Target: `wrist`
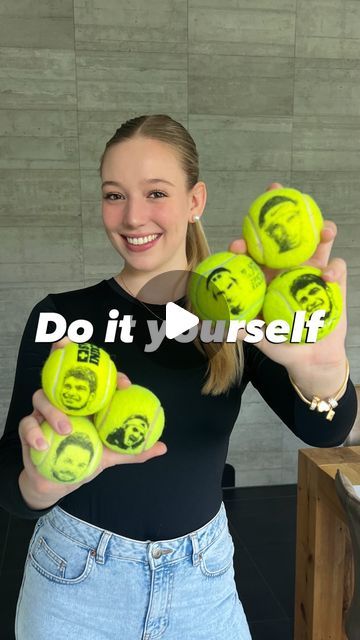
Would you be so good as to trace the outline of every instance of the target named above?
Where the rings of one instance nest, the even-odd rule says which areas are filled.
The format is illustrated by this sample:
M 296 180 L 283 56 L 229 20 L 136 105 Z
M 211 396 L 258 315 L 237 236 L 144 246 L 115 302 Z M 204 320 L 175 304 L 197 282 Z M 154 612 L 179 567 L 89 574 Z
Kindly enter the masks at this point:
M 33 510 L 41 510 L 49 508 L 60 498 L 52 498 L 48 495 L 42 494 L 33 486 L 29 477 L 26 472 L 26 469 L 24 468 L 19 475 L 18 480 L 19 489 L 24 501 L 29 508 Z
M 288 369 L 288 374 L 291 380 L 299 389 L 306 398 L 310 400 L 315 396 L 321 399 L 329 398 L 338 395 L 337 399 L 340 399 L 345 392 L 347 386 L 343 384 L 348 377 L 348 361 L 345 355 L 342 360 L 331 365 L 323 366 L 309 365 L 308 370 L 303 366 L 301 369 L 293 370 Z
M 338 402 L 345 392 L 347 387 L 349 376 L 349 363 L 346 358 L 345 365 L 345 374 L 342 382 L 339 388 L 334 393 L 323 396 L 318 396 L 313 393 L 311 400 L 303 394 L 299 387 L 289 373 L 289 379 L 297 394 L 309 407 L 310 410 L 322 413 L 326 412 L 326 419 L 331 421 L 335 414 L 335 410 L 338 405 Z

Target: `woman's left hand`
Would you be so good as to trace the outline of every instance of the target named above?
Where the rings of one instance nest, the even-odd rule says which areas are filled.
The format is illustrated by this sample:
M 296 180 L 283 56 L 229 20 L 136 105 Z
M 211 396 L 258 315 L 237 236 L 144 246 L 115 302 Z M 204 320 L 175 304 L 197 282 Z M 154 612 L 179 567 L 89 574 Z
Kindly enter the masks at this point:
M 328 397 L 337 391 L 345 377 L 346 364 L 345 339 L 347 326 L 346 305 L 346 262 L 340 258 L 330 259 L 330 254 L 338 229 L 332 220 L 324 220 L 324 224 L 321 234 L 320 242 L 314 254 L 308 261 L 304 263 L 321 269 L 323 280 L 330 282 L 337 282 L 340 286 L 343 299 L 343 309 L 341 317 L 334 330 L 324 338 L 314 343 L 297 344 L 288 342 L 275 344 L 268 341 L 265 336 L 260 342 L 255 343 L 256 347 L 273 360 L 285 366 L 291 376 L 306 396 L 318 395 L 320 397 Z M 246 241 L 241 238 L 232 242 L 229 246 L 229 251 L 236 253 L 247 253 Z M 268 284 L 280 271 L 262 267 Z M 283 187 L 280 183 L 273 183 L 268 186 L 267 190 Z M 242 338 L 246 335 L 242 331 Z

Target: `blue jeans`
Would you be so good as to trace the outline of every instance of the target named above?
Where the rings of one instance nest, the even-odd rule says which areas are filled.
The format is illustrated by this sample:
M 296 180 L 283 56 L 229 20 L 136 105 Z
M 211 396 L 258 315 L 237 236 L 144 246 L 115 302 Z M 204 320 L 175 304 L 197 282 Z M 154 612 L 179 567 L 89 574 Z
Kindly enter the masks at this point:
M 234 546 L 229 529 L 224 503 L 214 518 L 198 530 L 174 539 L 157 541 L 137 541 L 99 528 L 69 514 L 57 506 L 37 521 L 29 546 L 16 612 L 15 631 L 17 640 L 46 640 L 63 637 L 69 640 L 192 640 L 252 640 L 244 611 L 236 590 L 233 563 Z

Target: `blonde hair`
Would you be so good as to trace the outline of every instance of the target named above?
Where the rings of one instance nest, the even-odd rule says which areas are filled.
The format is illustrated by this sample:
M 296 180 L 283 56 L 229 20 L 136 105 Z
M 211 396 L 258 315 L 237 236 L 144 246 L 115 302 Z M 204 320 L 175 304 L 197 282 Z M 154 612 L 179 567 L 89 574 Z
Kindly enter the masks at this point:
M 181 124 L 165 114 L 157 114 L 155 115 L 143 115 L 128 120 L 121 125 L 106 145 L 100 161 L 100 173 L 101 175 L 104 158 L 107 150 L 114 145 L 131 138 L 140 136 L 157 140 L 170 145 L 177 154 L 182 168 L 187 177 L 187 187 L 189 192 L 199 180 L 199 158 L 195 143 L 189 132 Z M 231 386 L 235 383 L 240 382 L 243 370 L 243 349 L 240 339 L 233 343 L 224 342 L 221 347 L 213 343 L 202 343 L 198 336 L 194 341 L 196 348 L 208 358 L 207 377 L 201 391 L 204 395 L 217 395 L 228 392 Z M 189 270 L 195 269 L 196 265 L 210 254 L 210 249 L 200 220 L 188 225 L 186 239 L 186 252 Z M 185 306 L 189 311 L 193 311 L 190 298 L 187 296 Z

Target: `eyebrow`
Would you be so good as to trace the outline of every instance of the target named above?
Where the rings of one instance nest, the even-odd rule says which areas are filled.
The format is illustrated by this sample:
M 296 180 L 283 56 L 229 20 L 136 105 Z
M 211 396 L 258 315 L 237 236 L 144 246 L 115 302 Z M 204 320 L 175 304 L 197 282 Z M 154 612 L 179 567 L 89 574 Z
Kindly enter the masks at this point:
M 159 178 L 152 178 L 142 181 L 145 183 L 156 183 L 160 182 L 165 183 L 174 187 L 175 187 L 175 185 L 169 181 L 165 179 Z M 121 183 L 114 181 L 106 181 L 102 183 L 102 187 L 109 185 L 114 185 L 122 188 L 122 187 Z

